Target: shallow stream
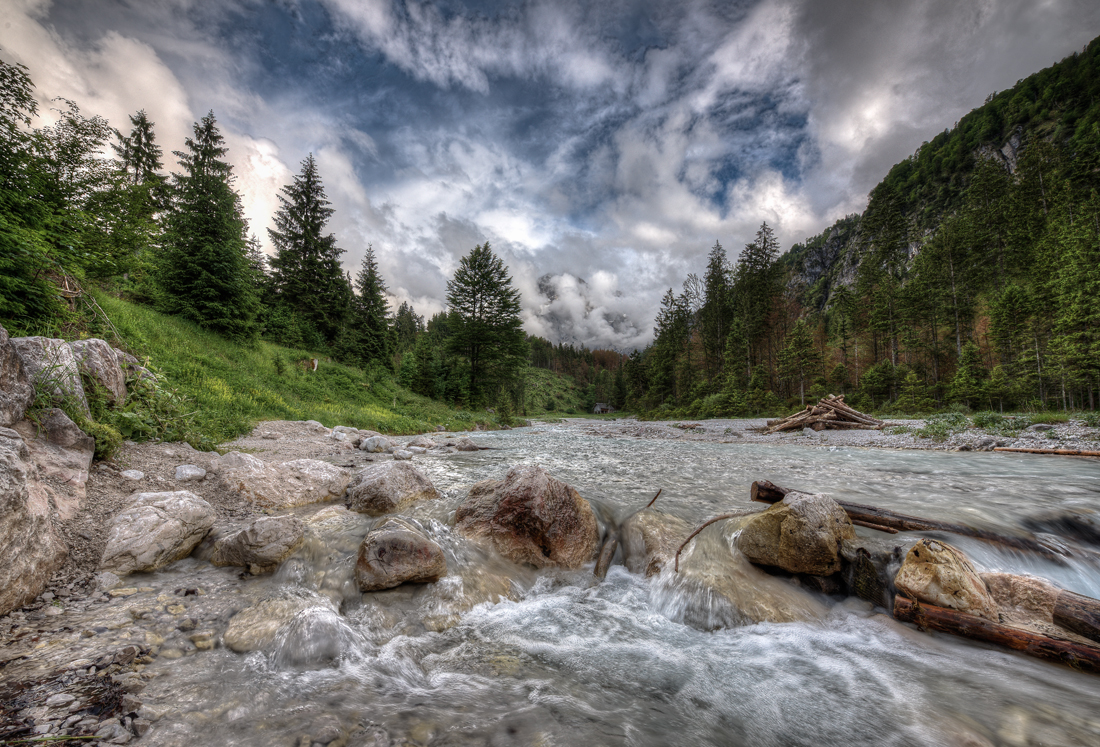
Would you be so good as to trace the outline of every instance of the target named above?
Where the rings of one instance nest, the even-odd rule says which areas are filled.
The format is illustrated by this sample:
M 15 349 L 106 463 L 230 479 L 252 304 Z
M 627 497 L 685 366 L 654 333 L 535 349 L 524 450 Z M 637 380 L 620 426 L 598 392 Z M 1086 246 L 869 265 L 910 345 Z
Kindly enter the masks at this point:
M 749 484 L 756 479 L 923 516 L 1013 532 L 1024 518 L 1056 507 L 1100 508 L 1100 460 L 993 453 L 947 453 L 645 440 L 584 435 L 582 428 L 566 423 L 476 436 L 494 450 L 418 458 L 416 463 L 445 495 L 444 500 L 412 510 L 448 552 L 452 573 L 466 564 L 480 570 L 441 581 L 443 590 L 405 589 L 363 596 L 348 585 L 355 548 L 373 520 L 357 516 L 323 532 L 273 576 L 241 582 L 237 573 L 188 558 L 165 572 L 133 579 L 148 590 L 98 607 L 100 616 L 117 609 L 119 624 L 99 633 L 103 638 L 148 638 L 161 653 L 145 670 L 152 678 L 140 698 L 160 716 L 147 740 L 166 745 L 416 744 L 421 745 L 970 745 L 1100 745 L 1100 678 L 1007 651 L 898 624 L 863 602 L 827 600 L 828 616 L 815 623 L 759 624 L 707 632 L 682 623 L 686 592 L 664 576 L 646 580 L 616 564 L 602 584 L 586 572 L 529 572 L 487 559 L 450 533 L 447 521 L 474 481 L 500 477 L 516 463 L 536 463 L 625 518 L 663 490 L 657 506 L 694 523 L 748 504 Z M 239 655 L 222 646 L 200 651 L 189 641 L 195 630 L 223 628 L 231 613 L 270 593 L 318 600 L 315 606 L 294 618 L 266 649 Z M 1062 565 L 968 541 L 956 541 L 982 569 L 1035 573 L 1088 596 L 1100 597 L 1100 565 L 1078 559 Z M 473 605 L 477 585 L 502 589 L 502 602 Z M 201 587 L 202 596 L 172 597 L 173 589 Z M 189 614 L 196 628 L 180 632 L 177 621 Z M 188 609 L 171 611 L 175 599 Z

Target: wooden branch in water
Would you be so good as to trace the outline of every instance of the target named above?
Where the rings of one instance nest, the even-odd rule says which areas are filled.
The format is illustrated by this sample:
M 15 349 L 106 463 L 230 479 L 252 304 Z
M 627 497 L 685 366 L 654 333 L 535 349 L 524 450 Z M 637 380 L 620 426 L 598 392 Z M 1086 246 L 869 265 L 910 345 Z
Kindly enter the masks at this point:
M 657 493 L 649 503 L 647 504 L 646 509 L 650 508 L 655 502 L 660 495 L 663 490 L 663 488 L 657 491 Z
M 594 574 L 597 579 L 603 580 L 607 574 L 619 543 L 619 538 L 617 533 L 612 533 L 606 539 L 601 549 L 595 569 Z
M 1100 457 L 1100 451 L 1095 451 L 1072 449 L 1051 449 L 1004 447 L 997 447 L 992 450 L 999 452 L 1008 452 L 1059 455 L 1064 455 L 1094 457 Z
M 837 500 L 838 504 L 844 509 L 853 523 L 861 522 L 878 525 L 871 528 L 885 527 L 899 531 L 940 531 L 969 537 L 1021 551 L 1035 553 L 1064 564 L 1062 556 L 1046 546 L 1031 538 L 1010 536 L 962 525 L 911 516 L 872 506 Z M 754 482 L 750 493 L 752 500 L 767 503 L 777 503 L 792 489 L 781 488 L 767 481 Z
M 674 571 L 678 572 L 678 564 L 680 555 L 682 551 L 690 541 L 700 533 L 704 529 L 710 525 L 719 521 L 737 517 L 743 515 L 740 513 L 732 513 L 718 516 L 708 520 L 695 529 L 685 540 L 678 549 L 675 556 Z
M 896 534 L 900 531 L 894 528 L 857 519 L 850 519 L 853 524 L 864 527 L 891 534 Z
M 1037 657 L 1066 664 L 1078 670 L 1095 673 L 1100 671 L 1100 648 L 1042 635 L 1034 632 L 1013 628 L 972 615 L 949 609 L 916 602 L 899 594 L 895 597 L 893 614 L 898 621 L 915 623 L 923 630 L 936 630 L 972 639 L 993 643 Z
M 1053 622 L 1057 625 L 1092 640 L 1100 642 L 1100 601 L 1066 590 L 1062 590 L 1057 598 L 1053 613 Z

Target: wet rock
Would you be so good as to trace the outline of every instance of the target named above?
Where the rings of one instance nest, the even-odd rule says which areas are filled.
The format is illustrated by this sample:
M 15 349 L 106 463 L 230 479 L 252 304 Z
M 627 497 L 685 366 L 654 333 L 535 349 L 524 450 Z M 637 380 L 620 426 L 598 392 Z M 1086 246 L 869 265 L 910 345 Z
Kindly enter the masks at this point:
M 994 621 L 998 621 L 998 609 L 984 582 L 966 556 L 960 551 L 942 542 L 926 538 L 919 541 L 910 549 L 895 579 L 896 588 L 915 600 L 972 614 Z
M 94 736 L 98 739 L 109 744 L 125 744 L 129 742 L 132 737 L 131 733 L 116 720 L 103 722 L 96 731 Z
M 279 509 L 333 500 L 343 497 L 350 479 L 349 471 L 323 461 L 308 459 L 295 460 L 276 465 L 268 465 L 255 457 L 237 452 L 231 452 L 213 461 L 212 468 L 218 473 L 218 486 L 243 498 L 257 507 Z
M 297 517 L 287 516 L 257 518 L 244 528 L 218 540 L 214 546 L 211 563 L 218 566 L 240 566 L 248 568 L 254 574 L 272 571 L 301 545 L 306 525 Z
M 516 562 L 532 564 L 537 567 L 557 566 L 574 569 L 593 559 L 598 549 L 599 532 L 595 514 L 590 504 L 572 487 L 553 477 L 542 467 L 523 465 L 511 469 L 502 481 L 483 481 L 473 486 L 467 499 L 455 512 L 455 529 L 463 535 L 475 539 L 487 539 L 498 553 Z
M 291 621 L 298 613 L 313 607 L 322 607 L 335 612 L 334 606 L 329 600 L 318 596 L 299 596 L 292 593 L 265 599 L 239 612 L 231 618 L 227 629 L 223 636 L 223 641 L 228 648 L 238 653 L 244 653 L 264 648 L 272 642 L 280 628 Z
M 69 343 L 82 373 L 103 387 L 106 391 L 110 402 L 121 405 L 125 401 L 127 394 L 124 372 L 118 360 L 116 351 L 106 341 L 99 339 L 89 339 Z
M 413 455 L 422 454 L 426 453 L 428 450 L 427 448 L 415 446 L 409 446 L 404 450 Z M 396 457 L 396 451 L 395 453 L 395 459 Z
M 7 330 L 0 325 L 0 427 L 9 427 L 22 419 L 36 396 L 29 372 L 25 369 L 22 358 L 11 343 Z
M 677 550 L 692 530 L 692 526 L 680 518 L 651 509 L 646 509 L 633 514 L 620 526 L 620 537 L 623 554 L 624 564 L 630 572 L 652 576 L 660 572 L 663 567 L 672 563 Z
M 738 549 L 753 563 L 781 568 L 789 572 L 828 576 L 840 570 L 840 542 L 855 537 L 854 529 L 846 513 L 835 501 L 823 494 L 814 495 L 792 492 L 782 500 L 746 521 L 736 541 Z
M 184 465 L 180 465 L 175 468 L 175 480 L 179 482 L 185 482 L 201 480 L 207 475 L 206 470 L 195 465 L 188 464 Z
M 849 594 L 891 611 L 896 590 L 894 579 L 908 551 L 917 542 L 915 538 L 892 536 L 888 538 L 867 538 L 857 537 L 841 541 L 840 551 L 842 560 L 841 577 Z
M 999 620 L 1002 624 L 1046 635 L 1070 640 L 1087 645 L 1095 646 L 1096 642 L 1054 623 L 1054 610 L 1059 596 L 1063 590 L 1049 581 L 1034 576 L 1004 573 L 982 573 L 980 575 L 998 609 Z
M 38 480 L 38 469 L 30 460 L 30 450 L 17 432 L 0 428 L 0 614 L 5 614 L 30 602 L 41 594 L 53 573 L 61 567 L 67 556 L 67 548 L 51 522 L 50 496 Z
M 80 377 L 80 370 L 72 349 L 65 340 L 42 337 L 12 338 L 10 342 L 21 358 L 24 368 L 36 388 L 44 388 L 59 399 L 72 399 L 85 413 L 90 412 Z
M 206 501 L 187 491 L 138 494 L 130 506 L 113 517 L 107 543 L 100 565 L 101 570 L 107 570 L 121 576 L 140 571 L 152 571 L 187 556 L 213 526 L 215 515 L 214 509 Z
M 389 439 L 382 436 L 364 437 L 359 446 L 360 450 L 370 453 L 382 453 L 393 448 L 394 444 Z
M 417 447 L 427 449 L 433 448 L 436 444 L 431 439 L 423 435 L 419 435 L 411 439 L 406 445 L 406 447 Z
M 393 459 L 400 461 L 407 461 L 413 459 L 413 452 L 403 449 L 395 449 L 393 452 Z
M 347 490 L 350 508 L 354 511 L 371 515 L 378 515 L 399 511 L 418 501 L 436 499 L 441 496 L 429 479 L 408 462 L 384 462 L 369 466 L 359 471 Z
M 385 520 L 366 535 L 359 549 L 355 571 L 355 577 L 360 591 L 366 592 L 392 588 L 407 582 L 420 583 L 435 582 L 447 573 L 446 557 L 439 545 L 427 537 L 422 527 L 416 521 L 402 517 L 393 517 Z
M 1071 539 L 1077 542 L 1100 547 L 1100 515 L 1093 509 L 1082 507 L 1070 507 L 1042 513 L 1023 520 L 1024 527 L 1034 532 L 1048 533 Z
M 469 452 L 479 451 L 480 449 L 477 444 L 468 438 L 461 438 L 454 444 L 454 448 L 458 451 Z

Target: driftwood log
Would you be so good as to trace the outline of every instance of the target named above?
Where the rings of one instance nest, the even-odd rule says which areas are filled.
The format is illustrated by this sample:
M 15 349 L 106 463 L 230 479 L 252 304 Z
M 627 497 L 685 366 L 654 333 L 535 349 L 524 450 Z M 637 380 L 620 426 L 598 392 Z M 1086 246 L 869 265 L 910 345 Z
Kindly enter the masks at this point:
M 1094 641 L 1100 642 L 1100 601 L 1064 589 L 1058 596 L 1053 612 L 1053 622 L 1057 625 Z
M 921 629 L 936 630 L 972 639 L 993 643 L 1037 657 L 1066 664 L 1078 670 L 1095 673 L 1100 671 L 1100 648 L 1047 636 L 1028 631 L 1010 627 L 958 611 L 913 601 L 899 594 L 895 597 L 893 614 L 895 618 L 903 622 L 916 623 Z
M 999 452 L 1007 452 L 1058 455 L 1082 456 L 1091 457 L 1100 457 L 1100 451 L 1095 451 L 1072 449 L 1045 449 L 1033 448 L 1011 447 L 997 447 L 992 450 Z
M 986 542 L 1021 551 L 1034 553 L 1064 564 L 1060 554 L 1032 538 L 1004 535 L 963 525 L 911 516 L 867 505 L 837 500 L 838 504 L 844 509 L 854 524 L 882 530 L 909 531 L 939 531 L 971 537 Z M 776 503 L 792 490 L 778 486 L 766 480 L 753 482 L 750 495 L 753 502 Z
M 856 410 L 844 403 L 844 395 L 836 396 L 830 395 L 820 400 L 816 405 L 807 406 L 804 410 L 781 419 L 768 421 L 764 433 L 769 434 L 809 427 L 816 431 L 828 429 L 881 429 L 886 423 Z

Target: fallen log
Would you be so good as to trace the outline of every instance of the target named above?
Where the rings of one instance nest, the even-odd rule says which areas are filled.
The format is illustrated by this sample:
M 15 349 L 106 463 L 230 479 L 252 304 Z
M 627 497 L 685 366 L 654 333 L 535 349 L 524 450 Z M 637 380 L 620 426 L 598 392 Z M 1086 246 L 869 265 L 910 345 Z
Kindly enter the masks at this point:
M 1056 625 L 1095 641 L 1100 642 L 1100 601 L 1066 590 L 1059 592 L 1053 612 L 1053 621 Z
M 972 639 L 996 644 L 1040 658 L 1065 664 L 1081 671 L 1096 673 L 1100 671 L 1100 648 L 1051 637 L 1007 626 L 954 610 L 916 602 L 899 594 L 895 597 L 893 613 L 898 621 L 914 623 L 923 630 L 936 630 Z
M 862 522 L 901 531 L 939 531 L 970 537 L 1016 550 L 1034 553 L 1063 564 L 1062 555 L 1032 538 L 1010 536 L 962 525 L 911 516 L 867 505 L 837 500 L 837 504 L 843 508 L 853 522 Z M 792 490 L 778 487 L 767 481 L 756 481 L 750 490 L 751 499 L 758 502 L 776 503 Z
M 1046 449 L 1015 447 L 995 447 L 992 451 L 999 452 L 1008 452 L 1057 455 L 1064 455 L 1094 457 L 1100 457 L 1100 451 L 1096 451 L 1072 449 Z
M 613 533 L 606 538 L 599 554 L 597 563 L 594 570 L 594 575 L 598 580 L 603 580 L 607 574 L 619 544 L 619 537 L 617 533 Z

